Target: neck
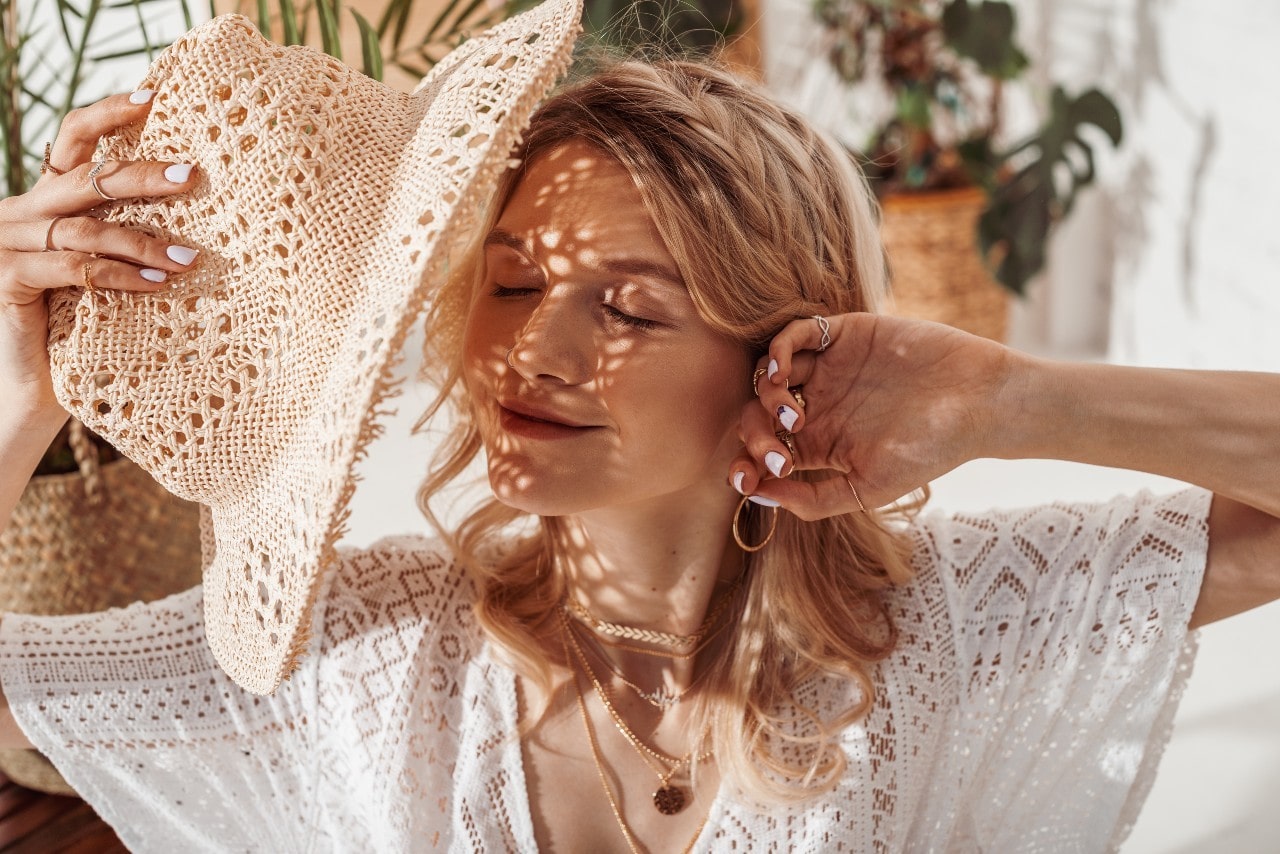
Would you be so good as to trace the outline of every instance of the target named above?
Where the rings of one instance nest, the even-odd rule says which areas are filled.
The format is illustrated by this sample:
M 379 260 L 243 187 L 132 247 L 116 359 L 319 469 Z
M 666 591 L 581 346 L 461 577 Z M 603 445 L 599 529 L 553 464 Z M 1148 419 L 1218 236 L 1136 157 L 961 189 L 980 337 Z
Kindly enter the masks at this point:
M 697 632 L 721 583 L 731 583 L 743 569 L 744 557 L 729 535 L 729 527 L 737 502 L 729 495 L 696 502 L 665 501 L 644 506 L 630 505 L 561 518 L 556 535 L 560 568 L 574 597 L 598 619 L 680 635 Z

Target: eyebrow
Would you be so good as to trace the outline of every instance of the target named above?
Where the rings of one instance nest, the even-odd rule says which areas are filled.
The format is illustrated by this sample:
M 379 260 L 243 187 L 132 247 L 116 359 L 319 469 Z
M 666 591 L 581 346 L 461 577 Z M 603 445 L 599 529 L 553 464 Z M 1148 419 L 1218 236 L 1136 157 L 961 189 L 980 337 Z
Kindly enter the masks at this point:
M 611 258 L 601 263 L 599 268 L 603 271 L 612 274 L 638 276 L 659 280 L 684 290 L 686 286 L 681 276 L 667 266 L 641 258 Z M 500 246 L 512 249 L 526 256 L 530 256 L 529 247 L 517 236 L 500 228 L 493 228 L 484 239 L 484 247 Z

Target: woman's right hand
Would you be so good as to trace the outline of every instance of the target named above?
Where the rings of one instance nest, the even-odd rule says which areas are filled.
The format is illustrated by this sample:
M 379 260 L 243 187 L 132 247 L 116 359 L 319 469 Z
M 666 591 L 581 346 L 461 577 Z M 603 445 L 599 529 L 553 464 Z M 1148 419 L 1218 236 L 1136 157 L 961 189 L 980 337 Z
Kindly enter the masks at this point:
M 0 400 L 31 413 L 46 411 L 58 406 L 53 391 L 47 347 L 48 319 L 45 292 L 57 287 L 84 287 L 84 265 L 88 263 L 94 288 L 151 293 L 165 289 L 167 274 L 188 269 L 196 254 L 193 250 L 93 216 L 90 211 L 104 202 L 90 183 L 91 160 L 101 136 L 118 128 L 144 120 L 150 108 L 150 96 L 134 104 L 129 93 L 113 95 L 68 113 L 51 148 L 49 163 L 65 174 L 47 171 L 26 194 L 0 199 Z M 98 185 L 106 195 L 121 199 L 164 196 L 185 192 L 192 186 L 195 170 L 157 161 L 108 161 L 97 174 Z M 46 239 L 54 250 L 46 250 Z

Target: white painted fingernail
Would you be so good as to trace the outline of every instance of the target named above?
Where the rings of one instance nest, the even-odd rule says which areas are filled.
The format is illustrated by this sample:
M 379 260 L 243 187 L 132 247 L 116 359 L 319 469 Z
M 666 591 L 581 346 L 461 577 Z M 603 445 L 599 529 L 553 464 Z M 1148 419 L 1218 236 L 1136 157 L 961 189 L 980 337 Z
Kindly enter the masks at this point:
M 199 251 L 187 247 L 176 245 L 171 245 L 166 249 L 166 253 L 169 258 L 176 262 L 184 265 L 188 265 L 194 260 Z
M 735 488 L 739 493 L 744 495 L 746 494 L 743 488 L 743 484 L 746 472 L 740 471 L 735 473 L 732 481 Z
M 144 89 L 134 91 L 130 94 L 129 99 L 132 104 L 139 105 L 149 102 L 155 94 L 154 90 Z
M 782 470 L 786 462 L 786 458 L 780 453 L 775 451 L 768 451 L 764 458 L 767 468 L 777 477 L 781 477 Z
M 756 495 L 748 496 L 748 500 L 756 504 L 767 507 L 780 507 L 780 502 L 774 500 L 763 496 Z
M 193 167 L 191 164 L 173 164 L 165 169 L 164 175 L 170 181 L 174 183 L 183 183 L 187 181 Z
M 161 270 L 149 268 L 144 268 L 140 270 L 140 275 L 145 279 L 151 282 L 158 283 L 165 281 L 167 277 L 167 273 Z
M 784 405 L 780 405 L 777 410 L 779 419 L 787 431 L 792 432 L 798 419 L 798 414 L 788 406 Z
M 767 375 L 769 379 L 773 379 L 779 368 L 777 361 L 771 358 L 768 364 Z

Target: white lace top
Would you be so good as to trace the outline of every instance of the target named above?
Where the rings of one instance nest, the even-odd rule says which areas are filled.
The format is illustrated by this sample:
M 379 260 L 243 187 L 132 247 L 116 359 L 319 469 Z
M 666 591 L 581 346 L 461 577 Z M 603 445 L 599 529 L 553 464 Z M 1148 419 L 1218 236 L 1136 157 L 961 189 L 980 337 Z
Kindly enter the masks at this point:
M 0 680 L 21 728 L 134 851 L 302 852 L 529 851 L 536 847 L 517 738 L 515 675 L 494 660 L 471 615 L 473 588 L 435 543 L 419 537 L 398 537 L 361 551 L 347 549 L 316 610 L 315 646 L 299 671 L 271 698 L 243 693 L 216 668 L 203 637 L 200 587 L 150 604 L 73 617 L 5 615 L 0 626 Z M 1142 494 L 1097 505 L 1054 505 L 1016 511 L 924 516 L 914 526 L 916 580 L 891 594 L 892 612 L 902 632 L 898 649 L 877 668 L 878 700 L 869 716 L 844 734 L 850 772 L 834 792 L 802 807 L 757 813 L 721 794 L 697 843 L 698 851 L 1102 851 L 1119 846 L 1146 795 L 1195 649 L 1186 628 L 1205 568 L 1209 492 L 1195 488 L 1169 496 Z M 845 680 L 815 679 L 801 692 L 810 706 L 830 711 L 847 707 L 853 690 Z

